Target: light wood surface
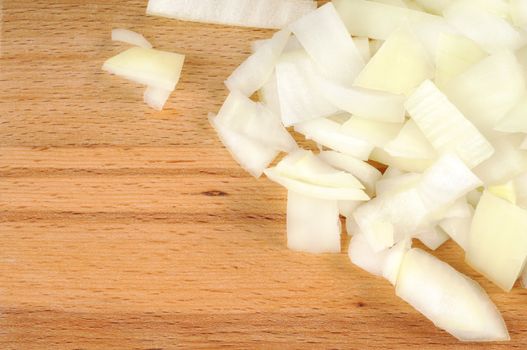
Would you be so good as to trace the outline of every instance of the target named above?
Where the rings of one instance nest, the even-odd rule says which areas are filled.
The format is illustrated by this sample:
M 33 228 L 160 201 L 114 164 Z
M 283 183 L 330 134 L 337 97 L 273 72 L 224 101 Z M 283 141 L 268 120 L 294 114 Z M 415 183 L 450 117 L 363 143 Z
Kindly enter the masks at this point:
M 0 0 L 2 19 L 0 55 L 0 349 L 181 349 L 193 348 L 284 349 L 288 348 L 405 349 L 523 349 L 527 347 L 527 293 L 522 288 L 504 294 L 465 265 L 459 249 L 449 242 L 435 253 L 482 284 L 502 311 L 513 340 L 507 344 L 460 344 L 395 296 L 391 285 L 350 265 L 346 254 L 347 238 L 343 236 L 343 253 L 317 256 L 290 252 L 285 248 L 285 190 L 265 179 L 255 180 L 243 172 L 228 155 L 207 123 L 206 113 L 217 110 L 226 95 L 222 80 L 250 53 L 250 41 L 270 36 L 270 31 L 195 24 L 145 16 L 146 0 Z M 142 87 L 101 71 L 103 61 L 127 47 L 110 41 L 110 29 L 120 26 L 141 32 L 158 48 L 188 55 L 180 84 L 163 113 L 154 112 L 142 103 Z

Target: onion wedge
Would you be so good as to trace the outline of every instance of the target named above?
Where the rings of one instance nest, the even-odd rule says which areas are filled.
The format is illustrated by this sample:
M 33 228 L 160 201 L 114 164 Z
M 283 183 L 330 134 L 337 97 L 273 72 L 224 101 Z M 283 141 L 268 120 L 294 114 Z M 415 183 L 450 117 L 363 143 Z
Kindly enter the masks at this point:
M 142 35 L 133 31 L 121 28 L 117 28 L 112 30 L 111 35 L 112 40 L 127 43 L 136 46 L 145 48 L 150 49 L 152 48 L 152 44 Z

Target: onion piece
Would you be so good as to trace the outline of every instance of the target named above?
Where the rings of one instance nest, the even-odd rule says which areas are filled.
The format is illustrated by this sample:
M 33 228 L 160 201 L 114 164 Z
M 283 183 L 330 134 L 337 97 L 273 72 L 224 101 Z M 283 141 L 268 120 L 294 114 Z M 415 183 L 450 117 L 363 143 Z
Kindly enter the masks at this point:
M 437 159 L 437 153 L 433 147 L 419 128 L 413 119 L 409 119 L 404 125 L 395 139 L 387 143 L 384 147 L 385 151 L 392 156 L 397 157 L 420 159 Z
M 486 52 L 481 49 L 475 42 L 461 35 L 442 34 L 439 39 L 436 57 L 436 70 L 435 81 L 438 87 L 445 87 L 449 81 L 458 76 L 469 68 L 483 59 L 487 56 Z
M 509 52 L 503 52 L 488 57 L 473 66 L 459 76 L 451 80 L 443 90 L 448 97 L 469 120 L 487 137 L 494 137 L 499 134 L 493 129 L 499 121 L 516 105 L 525 92 L 525 82 L 522 68 L 513 54 Z
M 368 38 L 366 37 L 354 37 L 353 40 L 364 62 L 368 62 L 371 59 L 372 55 L 370 49 L 370 43 Z
M 510 340 L 504 321 L 495 306 L 481 287 L 471 279 L 457 271 L 449 265 L 419 249 L 414 248 L 405 254 L 399 271 L 396 286 L 396 294 L 415 308 L 434 323 L 438 327 L 446 331 L 461 341 L 487 341 Z
M 251 101 L 248 97 L 237 91 L 232 91 L 227 98 L 218 113 L 217 118 L 219 122 L 233 130 L 272 148 L 286 152 L 292 151 L 298 148 L 297 144 L 281 123 L 278 117 L 276 116 L 262 104 Z
M 441 154 L 450 152 L 454 152 L 471 168 L 476 166 L 493 155 L 494 150 L 492 146 L 478 130 L 461 113 L 431 81 L 427 80 L 410 96 L 406 103 L 406 107 L 412 118 L 437 151 Z
M 348 236 L 353 236 L 360 233 L 360 230 L 357 224 L 352 216 L 346 216 L 346 231 Z
M 150 42 L 142 35 L 133 31 L 121 28 L 117 28 L 112 30 L 111 35 L 112 40 L 127 43 L 136 46 L 145 48 L 149 49 L 153 47 Z
M 144 102 L 149 106 L 159 111 L 163 110 L 163 108 L 170 96 L 172 91 L 149 86 L 145 89 L 144 96 Z
M 371 39 L 369 40 L 370 44 L 370 50 L 372 58 L 377 52 L 384 43 L 384 41 L 382 40 Z
M 525 31 L 527 31 L 527 3 L 523 0 L 509 0 L 511 5 L 510 11 L 512 18 L 513 23 L 518 27 L 522 28 Z
M 375 183 L 380 179 L 382 175 L 380 171 L 368 163 L 349 155 L 333 151 L 324 151 L 319 153 L 319 158 L 321 159 L 333 167 L 347 172 L 357 177 L 365 187 L 367 193 L 371 196 L 373 196 L 375 192 Z
M 282 121 L 286 127 L 305 121 L 317 118 L 330 116 L 336 113 L 338 109 L 324 98 L 313 83 L 314 77 L 317 73 L 312 61 L 304 51 L 296 51 L 283 54 L 276 67 L 277 82 Z
M 149 86 L 165 90 L 173 91 L 178 83 L 183 65 L 185 56 L 180 54 L 139 47 L 133 47 L 107 60 L 103 65 L 103 69 L 111 73 L 118 75 L 135 82 Z
M 355 209 L 363 202 L 359 201 L 338 201 L 339 214 L 345 217 L 350 217 Z
M 146 12 L 149 15 L 161 16 L 180 20 L 248 27 L 252 27 L 278 29 L 285 27 L 290 23 L 315 9 L 317 5 L 315 1 L 301 0 L 199 0 L 198 2 L 185 0 L 149 0 Z
M 402 128 L 402 124 L 390 123 L 386 123 L 373 120 L 365 119 L 353 116 L 341 126 L 341 131 L 344 133 L 366 141 L 371 144 L 377 147 L 383 147 L 385 144 L 394 139 Z
M 450 5 L 454 0 L 415 0 L 418 4 L 422 6 L 427 12 L 438 15 L 442 15 L 444 9 Z
M 311 139 L 324 146 L 332 149 L 355 157 L 362 160 L 367 160 L 374 147 L 373 145 L 366 141 L 352 136 L 342 131 L 342 127 L 338 122 L 325 118 L 320 118 L 294 125 L 296 131 L 304 135 L 307 139 Z
M 489 186 L 487 190 L 494 195 L 500 198 L 508 201 L 513 204 L 517 204 L 517 199 L 515 185 L 514 181 L 511 180 L 506 183 L 498 185 L 490 186 Z
M 387 251 L 382 270 L 382 276 L 385 278 L 394 286 L 396 285 L 400 269 L 405 255 L 411 249 L 412 243 L 412 239 L 404 239 L 389 249 Z
M 382 149 L 380 148 L 375 148 L 370 155 L 370 159 L 379 163 L 405 171 L 410 172 L 422 172 L 429 168 L 433 163 L 435 159 L 421 159 L 400 157 L 396 157 L 392 156 Z
M 525 94 L 518 102 L 505 116 L 505 117 L 498 122 L 494 130 L 511 133 L 527 133 L 527 94 Z
M 336 253 L 340 252 L 340 234 L 339 217 L 337 201 L 317 199 L 300 194 L 292 191 L 288 191 L 287 208 L 287 244 L 288 248 L 295 251 L 311 253 Z
M 453 240 L 465 251 L 467 251 L 470 232 L 473 216 L 459 218 L 454 217 L 444 219 L 439 222 L 439 226 L 447 233 L 449 237 Z
M 401 123 L 404 121 L 405 113 L 404 105 L 405 95 L 396 94 L 357 87 L 347 87 L 319 77 L 314 80 L 324 98 L 338 108 L 362 118 L 383 122 L 392 123 Z
M 421 175 L 417 173 L 404 173 L 397 176 L 385 178 L 384 177 L 376 183 L 375 187 L 377 196 L 383 196 L 387 194 L 394 193 L 409 189 L 417 184 L 421 180 Z
M 527 256 L 527 211 L 486 191 L 483 195 L 476 209 L 471 229 L 466 258 L 467 263 L 505 291 L 510 291 L 523 270 Z
M 287 43 L 291 32 L 284 30 L 277 32 L 277 33 L 253 54 L 246 59 L 240 66 L 239 65 L 224 83 L 230 91 L 238 90 L 247 96 L 251 96 L 255 92 L 261 88 L 269 79 Z
M 298 20 L 292 23 L 289 27 L 309 55 L 317 65 L 324 76 L 335 81 L 345 84 L 351 85 L 356 77 L 365 65 L 364 61 L 352 38 L 348 33 L 346 28 L 335 9 L 332 3 L 327 3 L 316 10 L 304 16 Z
M 408 8 L 408 7 L 405 2 L 406 1 L 400 0 L 372 0 L 375 2 L 381 3 L 387 5 L 395 6 L 403 8 Z
M 526 43 L 520 32 L 515 29 L 512 25 L 500 16 L 485 9 L 481 6 L 471 0 L 459 0 L 453 2 L 450 6 L 445 9 L 443 13 L 446 21 L 464 35 L 473 40 L 489 53 L 497 53 L 506 50 L 515 51 Z
M 425 48 L 414 35 L 408 29 L 399 29 L 389 36 L 384 44 L 372 58 L 361 72 L 355 81 L 355 85 L 360 87 L 388 92 L 396 94 L 408 94 L 416 87 L 425 80 L 434 76 L 434 68 L 429 56 Z
M 271 76 L 269 79 L 261 88 L 258 92 L 258 95 L 261 102 L 265 104 L 267 108 L 277 116 L 281 118 L 280 101 L 279 101 L 277 81 L 275 72 Z
M 379 252 L 374 251 L 369 244 L 367 238 L 362 234 L 355 234 L 351 239 L 348 250 L 348 257 L 353 264 L 370 273 L 377 276 L 382 276 L 383 268 L 389 250 L 383 250 Z
M 419 232 L 415 237 L 420 241 L 427 247 L 432 250 L 436 250 L 438 248 L 447 241 L 451 238 L 438 226 L 431 226 L 426 229 Z
M 245 170 L 253 176 L 257 178 L 260 177 L 266 167 L 275 159 L 279 152 L 279 151 L 271 148 L 257 141 L 251 139 L 246 136 L 232 130 L 220 123 L 214 115 L 209 114 L 209 120 L 222 142 L 236 162 Z

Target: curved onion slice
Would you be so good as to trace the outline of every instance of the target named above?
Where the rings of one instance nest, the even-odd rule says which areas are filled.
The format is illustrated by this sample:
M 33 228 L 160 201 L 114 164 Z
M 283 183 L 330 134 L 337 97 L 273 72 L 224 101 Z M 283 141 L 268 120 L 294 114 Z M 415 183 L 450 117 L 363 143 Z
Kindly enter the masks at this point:
M 170 91 L 174 90 L 179 80 L 185 57 L 184 55 L 152 49 L 148 49 L 140 47 L 133 47 L 107 60 L 103 65 L 103 69 L 111 73 L 118 75 L 135 82 L 143 84 L 148 86 Z
M 427 80 L 410 96 L 406 103 L 406 107 L 412 118 L 437 151 L 443 154 L 447 152 L 455 152 L 470 168 L 474 167 L 490 157 L 494 151 L 492 146 L 474 126 L 461 113 L 431 81 Z
M 495 306 L 481 287 L 475 282 L 466 276 L 460 273 L 447 264 L 419 249 L 413 248 L 405 255 L 399 271 L 396 286 L 396 294 L 415 308 L 429 319 L 438 327 L 445 330 L 461 341 L 487 341 L 508 340 L 509 336 L 504 321 Z
M 279 151 L 271 148 L 257 141 L 251 139 L 246 136 L 232 130 L 220 123 L 214 115 L 209 114 L 209 121 L 216 131 L 220 139 L 231 155 L 241 167 L 252 175 L 257 178 L 260 177 L 266 167 L 275 159 L 279 152 Z
M 288 190 L 287 211 L 287 245 L 290 250 L 312 253 L 336 253 L 340 252 L 340 234 L 339 215 L 337 201 L 331 200 L 325 200 L 308 197 Z
M 434 76 L 434 67 L 428 54 L 425 48 L 413 34 L 408 30 L 404 29 L 400 29 L 391 34 L 379 50 L 372 58 L 361 72 L 355 81 L 355 85 L 360 87 L 388 92 L 395 94 L 408 94 L 423 81 Z
M 335 81 L 350 85 L 352 84 L 355 78 L 363 68 L 365 63 L 351 36 L 347 32 L 346 28 L 335 9 L 332 3 L 327 3 L 316 10 L 304 16 L 298 20 L 292 23 L 289 27 L 309 55 L 317 65 L 324 76 Z
M 527 211 L 486 191 L 483 195 L 476 209 L 471 228 L 466 258 L 467 263 L 505 291 L 510 291 L 523 270 L 527 256 Z
M 238 90 L 247 96 L 251 96 L 255 92 L 261 88 L 269 79 L 277 63 L 279 58 L 289 39 L 290 35 L 290 31 L 282 30 L 275 34 L 272 39 L 267 41 L 254 53 L 250 56 L 239 66 L 234 71 L 224 83 L 230 91 Z
M 324 146 L 332 149 L 358 158 L 362 160 L 367 160 L 374 147 L 372 144 L 364 140 L 352 136 L 342 131 L 342 127 L 339 123 L 327 118 L 320 118 L 294 125 L 296 131 L 304 135 L 307 139 L 311 139 Z
M 281 150 L 287 152 L 295 150 L 297 147 L 296 143 L 292 137 L 283 126 L 277 116 L 276 116 L 262 104 L 254 102 L 238 91 L 232 91 L 226 99 L 217 116 L 217 120 L 234 131 L 238 132 L 274 149 Z
M 396 138 L 389 142 L 384 146 L 384 150 L 393 157 L 399 157 L 417 159 L 433 159 L 437 158 L 437 153 L 432 146 L 423 133 L 412 119 L 409 119 L 405 124 L 396 137 Z
M 116 28 L 118 29 L 113 29 L 111 33 L 111 37 L 113 41 L 118 41 L 145 48 L 149 49 L 153 47 L 150 42 L 142 35 L 133 31 L 121 28 Z
M 146 14 L 172 18 L 181 20 L 248 27 L 253 27 L 277 29 L 282 28 L 290 23 L 315 9 L 317 5 L 316 2 L 308 0 L 201 0 L 197 1 L 179 0 L 149 0 Z

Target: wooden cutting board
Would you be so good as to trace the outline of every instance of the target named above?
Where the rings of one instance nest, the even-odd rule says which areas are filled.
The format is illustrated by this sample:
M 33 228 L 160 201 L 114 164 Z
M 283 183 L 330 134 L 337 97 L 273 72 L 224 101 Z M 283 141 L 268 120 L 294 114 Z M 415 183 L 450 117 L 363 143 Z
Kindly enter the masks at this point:
M 199 348 L 276 349 L 297 348 L 402 349 L 524 349 L 527 345 L 527 291 L 518 288 L 505 294 L 465 265 L 459 248 L 449 242 L 435 254 L 482 284 L 502 311 L 513 340 L 502 344 L 460 344 L 395 296 L 391 285 L 350 265 L 346 254 L 347 240 L 344 236 L 342 254 L 317 256 L 287 251 L 285 243 L 285 190 L 265 179 L 255 180 L 242 171 L 219 142 L 205 118 L 209 111 L 217 111 L 227 93 L 222 81 L 250 53 L 250 41 L 270 36 L 271 31 L 196 24 L 145 16 L 146 0 L 0 0 L 2 18 L 0 69 L 0 349 L 154 349 Z M 157 48 L 187 54 L 182 80 L 164 112 L 155 112 L 142 104 L 142 87 L 101 71 L 103 61 L 127 47 L 110 41 L 110 30 L 117 26 L 142 32 Z

